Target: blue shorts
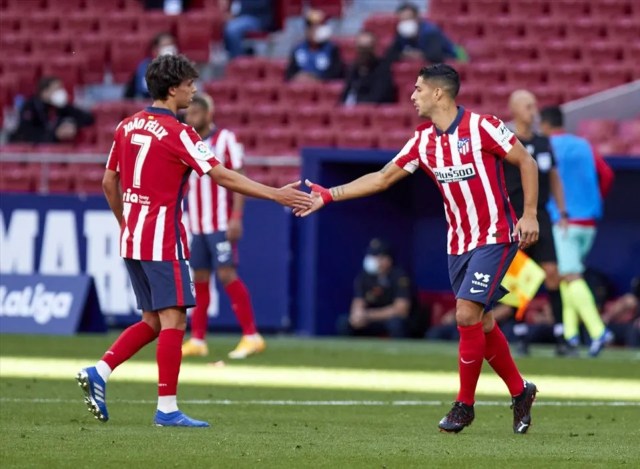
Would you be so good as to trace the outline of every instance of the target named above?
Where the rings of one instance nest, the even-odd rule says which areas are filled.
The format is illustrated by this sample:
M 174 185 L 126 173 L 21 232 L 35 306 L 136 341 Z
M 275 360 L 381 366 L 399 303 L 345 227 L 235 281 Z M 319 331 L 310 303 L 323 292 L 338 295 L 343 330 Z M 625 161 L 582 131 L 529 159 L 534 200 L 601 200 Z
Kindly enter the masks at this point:
M 450 281 L 456 298 L 469 300 L 485 305 L 485 311 L 490 311 L 494 304 L 508 292 L 501 284 L 503 278 L 517 252 L 518 243 L 503 244 L 505 243 L 482 246 L 460 255 L 449 255 L 448 260 Z
M 186 260 L 166 261 L 143 261 L 131 259 L 124 259 L 132 284 L 137 301 L 137 307 L 143 311 L 156 311 L 172 307 L 183 307 L 187 308 L 195 306 L 194 287 L 190 274 L 189 265 Z
M 237 251 L 235 246 L 227 240 L 227 236 L 226 232 L 217 232 L 212 234 L 199 234 L 193 235 L 190 248 L 190 264 L 192 269 L 197 270 L 204 270 L 215 271 L 218 267 L 233 266 L 237 266 Z

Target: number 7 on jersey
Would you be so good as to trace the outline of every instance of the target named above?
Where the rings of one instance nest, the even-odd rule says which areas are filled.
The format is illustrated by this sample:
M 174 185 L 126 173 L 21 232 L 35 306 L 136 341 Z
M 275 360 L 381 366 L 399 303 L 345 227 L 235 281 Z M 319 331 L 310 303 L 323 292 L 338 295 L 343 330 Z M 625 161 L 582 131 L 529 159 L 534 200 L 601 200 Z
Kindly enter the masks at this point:
M 140 188 L 142 168 L 143 166 L 152 142 L 152 137 L 147 135 L 137 134 L 132 134 L 131 139 L 131 143 L 135 145 L 139 145 L 140 149 L 137 154 L 134 168 L 133 181 L 133 188 Z

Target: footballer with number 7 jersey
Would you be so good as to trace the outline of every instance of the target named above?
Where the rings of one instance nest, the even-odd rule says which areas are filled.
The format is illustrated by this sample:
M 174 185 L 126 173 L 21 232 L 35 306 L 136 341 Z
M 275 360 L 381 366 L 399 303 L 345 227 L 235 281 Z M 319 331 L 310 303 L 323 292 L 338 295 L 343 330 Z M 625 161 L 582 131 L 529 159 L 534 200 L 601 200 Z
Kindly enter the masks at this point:
M 270 200 L 305 211 L 311 204 L 310 195 L 295 189 L 299 182 L 277 189 L 260 184 L 226 168 L 217 161 L 209 148 L 192 128 L 178 121 L 176 111 L 188 107 L 196 91 L 194 80 L 199 76 L 192 63 L 184 56 L 163 55 L 157 58 L 149 65 L 145 76 L 153 102 L 151 106 L 123 120 L 117 127 L 103 182 L 105 196 L 121 228 L 120 251 L 125 262 L 142 316 L 142 320 L 125 330 L 95 366 L 84 368 L 77 374 L 77 380 L 85 395 L 85 402 L 90 412 L 100 421 L 107 422 L 106 383 L 112 371 L 157 337 L 158 403 L 154 423 L 159 426 L 208 427 L 209 423 L 190 418 L 178 409 L 176 396 L 181 360 L 181 348 L 186 326 L 186 309 L 196 305 L 188 264 L 189 255 L 185 228 L 182 222 L 182 202 L 187 190 L 190 174 L 209 175 L 220 185 L 248 196 Z
M 448 222 L 448 260 L 450 281 L 456 297 L 456 320 L 460 336 L 458 365 L 460 382 L 459 392 L 451 410 L 439 423 L 440 431 L 457 433 L 473 422 L 476 385 L 485 359 L 505 382 L 512 397 L 513 431 L 522 434 L 527 432 L 531 423 L 531 408 L 537 392 L 536 386 L 522 378 L 512 358 L 508 344 L 490 312 L 492 305 L 507 292 L 500 284 L 519 246 L 523 248 L 537 242 L 539 228 L 537 219 L 538 173 L 535 161 L 504 123 L 494 116 L 476 114 L 456 105 L 455 99 L 460 87 L 459 75 L 455 69 L 444 63 L 421 68 L 411 99 L 420 116 L 429 118 L 430 122 L 420 125 L 413 136 L 393 160 L 379 172 L 368 174 L 345 185 L 328 189 L 307 181 L 315 201 L 310 209 L 293 209 L 297 216 L 306 216 L 331 202 L 358 198 L 381 192 L 421 168 L 434 180 L 443 197 L 446 218 Z M 506 191 L 503 168 L 503 160 L 519 168 L 524 195 L 524 209 L 522 218 L 517 220 Z

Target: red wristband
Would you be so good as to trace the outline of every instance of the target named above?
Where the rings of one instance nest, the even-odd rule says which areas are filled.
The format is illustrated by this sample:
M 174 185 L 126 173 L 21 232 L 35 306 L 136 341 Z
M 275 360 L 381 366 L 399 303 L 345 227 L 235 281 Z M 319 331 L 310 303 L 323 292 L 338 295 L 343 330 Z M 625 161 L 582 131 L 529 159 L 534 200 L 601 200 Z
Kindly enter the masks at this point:
M 319 193 L 325 205 L 326 205 L 334 201 L 333 197 L 330 190 L 318 184 L 312 184 L 311 187 L 311 191 Z

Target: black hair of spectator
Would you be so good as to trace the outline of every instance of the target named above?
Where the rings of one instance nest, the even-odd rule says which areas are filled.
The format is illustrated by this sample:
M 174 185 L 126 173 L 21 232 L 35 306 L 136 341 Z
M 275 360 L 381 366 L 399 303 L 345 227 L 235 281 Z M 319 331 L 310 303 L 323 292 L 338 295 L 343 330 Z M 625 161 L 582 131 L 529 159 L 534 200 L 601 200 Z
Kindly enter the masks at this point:
M 147 69 L 145 77 L 150 95 L 155 100 L 165 100 L 168 96 L 170 87 L 178 87 L 183 81 L 198 78 L 199 74 L 194 65 L 188 58 L 181 54 L 179 55 L 163 55 L 156 58 L 150 63 Z
M 209 101 L 204 97 L 201 95 L 195 95 L 192 99 L 191 103 L 192 105 L 194 104 L 199 106 L 203 109 L 208 113 L 211 111 Z
M 448 92 L 451 97 L 455 99 L 459 92 L 460 86 L 460 78 L 458 73 L 451 65 L 440 63 L 426 66 L 421 69 L 419 74 L 425 82 L 427 80 L 436 82 L 444 89 Z
M 541 122 L 545 122 L 554 128 L 559 128 L 563 127 L 564 123 L 564 118 L 562 110 L 559 106 L 548 106 L 543 108 L 540 112 L 540 118 Z
M 414 4 L 410 2 L 404 2 L 397 7 L 396 12 L 397 13 L 399 13 L 403 11 L 408 10 L 412 11 L 415 16 L 419 16 L 419 11 L 418 7 Z
M 38 83 L 37 90 L 38 95 L 39 95 L 44 91 L 50 87 L 53 83 L 61 81 L 59 77 L 53 76 L 45 76 L 40 79 Z
M 170 38 L 175 41 L 174 35 L 170 33 L 171 32 L 166 32 L 161 32 L 155 35 L 152 40 L 150 44 L 150 48 L 154 48 L 158 47 L 161 41 L 165 38 Z

